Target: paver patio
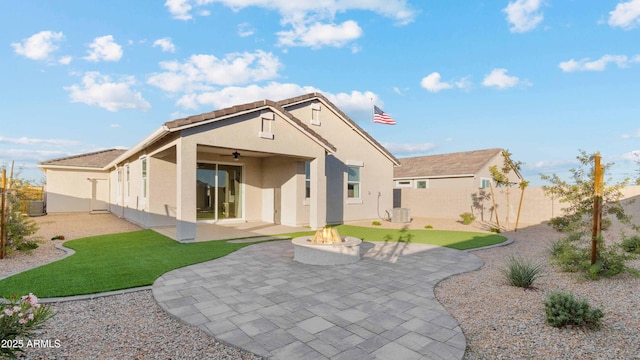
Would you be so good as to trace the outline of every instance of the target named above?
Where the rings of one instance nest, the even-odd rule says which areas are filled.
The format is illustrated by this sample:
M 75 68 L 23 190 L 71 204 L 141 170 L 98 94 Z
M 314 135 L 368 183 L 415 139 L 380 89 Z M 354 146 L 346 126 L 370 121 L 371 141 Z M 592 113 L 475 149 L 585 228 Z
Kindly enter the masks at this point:
M 293 245 L 288 241 L 277 241 L 249 246 L 222 258 L 172 271 L 157 279 L 153 286 L 153 295 L 162 308 L 188 324 L 199 327 L 221 341 L 267 358 L 280 359 L 462 359 L 467 343 L 458 324 L 435 299 L 433 288 L 443 278 L 482 267 L 482 260 L 467 252 L 421 244 L 364 242 L 360 248 L 364 258 L 356 264 L 333 266 L 315 266 L 293 262 Z

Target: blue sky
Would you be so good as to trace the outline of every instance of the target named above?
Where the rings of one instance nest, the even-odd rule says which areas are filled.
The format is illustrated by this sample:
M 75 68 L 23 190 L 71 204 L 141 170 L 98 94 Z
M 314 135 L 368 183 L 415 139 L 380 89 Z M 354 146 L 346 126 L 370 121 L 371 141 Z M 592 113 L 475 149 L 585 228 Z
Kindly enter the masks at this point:
M 314 91 L 322 92 L 398 157 L 445 153 L 498 147 L 511 150 L 514 159 L 524 162 L 522 174 L 535 185 L 541 184 L 539 173 L 566 175 L 568 169 L 575 166 L 578 149 L 601 152 L 605 162 L 615 162 L 613 177 L 637 176 L 636 154 L 640 154 L 640 0 L 515 0 L 511 1 L 427 0 L 289 0 L 45 1 L 22 0 L 5 7 L 1 13 L 0 78 L 2 82 L 0 140 L 0 165 L 14 160 L 25 178 L 43 179 L 35 164 L 42 160 L 115 147 L 130 148 L 168 120 L 265 98 L 277 100 Z M 371 99 L 397 121 L 397 125 L 371 125 Z

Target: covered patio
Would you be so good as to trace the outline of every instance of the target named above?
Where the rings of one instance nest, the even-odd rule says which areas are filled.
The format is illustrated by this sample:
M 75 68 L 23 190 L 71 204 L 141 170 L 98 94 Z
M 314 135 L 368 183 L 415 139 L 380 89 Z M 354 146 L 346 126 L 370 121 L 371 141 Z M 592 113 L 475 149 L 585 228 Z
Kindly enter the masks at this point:
M 278 234 L 306 231 L 311 231 L 310 227 L 295 227 L 258 221 L 249 221 L 251 222 L 225 223 L 207 223 L 199 222 L 196 226 L 196 234 L 195 241 L 199 242 L 216 240 L 239 239 L 246 239 L 253 238 L 254 241 L 265 240 L 278 239 Z M 162 226 L 151 228 L 155 231 L 173 239 L 178 240 L 175 226 Z

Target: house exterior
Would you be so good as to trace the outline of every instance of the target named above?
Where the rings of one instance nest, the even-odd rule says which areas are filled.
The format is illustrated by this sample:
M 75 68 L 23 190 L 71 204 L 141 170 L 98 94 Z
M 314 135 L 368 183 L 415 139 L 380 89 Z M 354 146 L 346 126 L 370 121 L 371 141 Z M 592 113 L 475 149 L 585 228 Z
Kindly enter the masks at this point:
M 478 219 L 488 220 L 498 212 L 500 216 L 515 219 L 518 212 L 516 199 L 509 201 L 506 187 L 497 188 L 489 169 L 495 165 L 500 171 L 504 165 L 503 149 L 496 148 L 481 150 L 406 158 L 399 159 L 402 165 L 394 170 L 394 207 L 408 208 L 412 217 L 442 218 L 457 219 L 463 212 L 472 212 Z M 518 184 L 523 180 L 521 174 L 512 166 L 508 176 L 510 182 Z M 517 190 L 511 190 L 512 195 Z
M 394 188 L 401 188 L 435 189 L 442 188 L 488 188 L 492 178 L 489 168 L 496 165 L 500 170 L 505 162 L 502 155 L 503 149 L 494 148 L 482 150 L 405 158 L 400 158 L 401 166 L 394 169 Z M 509 175 L 511 181 L 518 183 L 523 179 L 517 169 L 513 169 Z
M 197 221 L 261 221 L 292 226 L 307 225 L 314 229 L 351 220 L 374 219 L 392 206 L 393 167 L 400 165 L 397 159 L 324 96 L 317 92 L 277 102 L 266 100 L 235 106 L 168 122 L 127 151 L 113 150 L 48 161 L 38 164 L 47 177 L 48 212 L 97 211 L 106 210 L 145 227 L 175 226 L 178 240 L 186 242 L 194 240 Z

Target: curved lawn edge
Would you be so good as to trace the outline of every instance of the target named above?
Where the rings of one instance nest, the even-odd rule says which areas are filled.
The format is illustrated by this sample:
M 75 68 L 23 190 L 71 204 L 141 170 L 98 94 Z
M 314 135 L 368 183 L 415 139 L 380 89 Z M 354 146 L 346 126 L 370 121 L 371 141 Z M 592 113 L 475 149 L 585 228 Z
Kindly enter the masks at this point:
M 72 255 L 68 255 L 63 258 L 10 276 L 0 280 L 0 297 L 7 298 L 13 294 L 24 295 L 30 293 L 42 298 L 56 298 L 81 295 L 88 295 L 149 286 L 159 277 L 171 270 L 219 258 L 254 243 L 242 243 L 236 244 L 225 241 L 217 241 L 183 244 L 149 229 L 137 231 L 88 237 L 65 242 L 65 247 L 76 253 Z

